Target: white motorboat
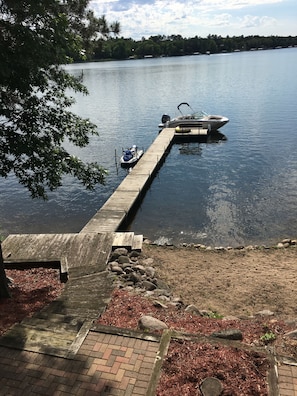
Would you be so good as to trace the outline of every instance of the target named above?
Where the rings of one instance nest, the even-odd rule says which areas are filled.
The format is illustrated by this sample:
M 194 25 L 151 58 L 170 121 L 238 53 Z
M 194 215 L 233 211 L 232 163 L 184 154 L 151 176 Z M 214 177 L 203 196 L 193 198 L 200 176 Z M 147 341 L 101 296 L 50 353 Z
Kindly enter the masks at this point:
M 126 167 L 131 167 L 135 165 L 141 157 L 143 155 L 144 151 L 139 149 L 138 148 L 136 145 L 133 145 L 132 147 L 123 151 L 123 154 L 120 159 L 121 166 Z
M 211 132 L 216 131 L 230 121 L 228 118 L 220 115 L 212 115 L 208 114 L 203 111 L 194 111 L 190 105 L 185 102 L 181 102 L 177 107 L 180 114 L 176 117 L 171 119 L 170 115 L 163 114 L 159 128 L 173 128 L 177 127 L 186 128 L 202 128 L 207 129 Z M 191 109 L 191 114 L 186 114 L 181 111 L 181 106 L 186 106 Z

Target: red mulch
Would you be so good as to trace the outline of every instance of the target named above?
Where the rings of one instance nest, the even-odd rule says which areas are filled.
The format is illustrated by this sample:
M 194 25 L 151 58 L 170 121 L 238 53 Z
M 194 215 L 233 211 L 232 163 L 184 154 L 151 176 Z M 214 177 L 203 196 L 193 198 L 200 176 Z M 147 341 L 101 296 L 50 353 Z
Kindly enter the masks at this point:
M 4 299 L 0 299 L 0 336 L 16 323 L 18 323 L 26 317 L 31 316 L 35 313 L 54 300 L 60 295 L 64 287 L 64 284 L 60 283 L 59 270 L 50 268 L 29 268 L 31 269 L 15 270 L 6 270 L 6 276 L 12 279 L 13 283 L 10 287 L 11 298 Z
M 233 320 L 211 319 L 191 314 L 184 311 L 168 305 L 167 309 L 158 308 L 154 306 L 153 301 L 136 294 L 132 294 L 124 290 L 116 289 L 113 293 L 111 302 L 103 315 L 99 318 L 98 323 L 106 325 L 132 329 L 138 329 L 138 321 L 141 315 L 150 315 L 164 322 L 171 329 L 192 334 L 197 334 L 209 336 L 214 332 L 235 328 L 242 331 L 243 335 L 243 343 L 251 345 L 264 345 L 260 341 L 260 337 L 266 333 L 272 332 L 276 335 L 282 335 L 289 330 L 289 326 L 283 322 L 275 319 L 263 318 L 244 320 Z
M 204 379 L 210 377 L 214 377 L 220 380 L 223 387 L 223 391 L 222 395 L 243 396 L 260 396 L 268 395 L 267 384 L 267 370 L 269 366 L 265 357 L 257 352 L 248 352 L 235 348 L 228 347 L 210 343 L 198 343 L 187 341 L 171 341 L 168 353 L 162 368 L 162 374 L 158 386 L 157 395 L 161 396 L 178 395 L 189 396 L 202 394 L 199 387 Z

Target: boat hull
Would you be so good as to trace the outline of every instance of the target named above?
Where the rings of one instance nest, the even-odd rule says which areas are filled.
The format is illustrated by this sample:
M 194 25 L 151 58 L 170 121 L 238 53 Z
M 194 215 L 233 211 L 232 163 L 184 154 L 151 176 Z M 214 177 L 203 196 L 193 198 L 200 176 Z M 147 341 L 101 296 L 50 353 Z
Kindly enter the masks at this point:
M 207 129 L 211 131 L 215 131 L 222 127 L 229 122 L 229 119 L 225 117 L 217 116 L 209 116 L 208 118 L 204 119 L 196 120 L 198 119 L 184 118 L 175 118 L 165 123 L 159 125 L 159 127 L 164 128 L 175 128 L 179 126 L 179 127 L 190 128 L 200 128 Z
M 128 168 L 129 167 L 133 167 L 139 160 L 142 156 L 143 154 L 143 150 L 138 150 L 133 156 L 130 160 L 126 161 L 124 158 L 124 156 L 121 157 L 120 162 L 121 166 L 124 167 Z

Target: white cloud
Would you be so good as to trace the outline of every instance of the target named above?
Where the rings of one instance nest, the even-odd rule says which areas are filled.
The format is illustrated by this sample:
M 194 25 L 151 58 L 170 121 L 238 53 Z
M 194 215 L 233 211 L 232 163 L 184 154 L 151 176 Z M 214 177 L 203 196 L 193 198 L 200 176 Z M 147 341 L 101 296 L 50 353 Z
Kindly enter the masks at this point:
M 238 35 L 258 34 L 263 35 L 277 34 L 296 35 L 297 31 L 296 23 L 297 5 L 296 0 L 186 0 L 182 1 L 172 0 L 91 0 L 90 5 L 98 16 L 105 14 L 109 21 L 119 21 L 121 25 L 121 36 L 137 39 L 159 34 L 163 35 L 180 34 L 186 37 L 205 36 L 209 34 Z M 279 10 L 283 6 L 282 13 L 288 14 L 282 21 L 277 10 L 276 15 L 272 15 L 272 9 Z M 295 9 L 295 20 L 294 13 L 290 8 Z
M 264 26 L 268 27 L 273 26 L 275 26 L 277 22 L 275 18 L 268 17 L 266 16 L 262 17 L 247 15 L 245 17 L 241 19 L 240 26 L 240 27 L 245 28 L 252 28 Z

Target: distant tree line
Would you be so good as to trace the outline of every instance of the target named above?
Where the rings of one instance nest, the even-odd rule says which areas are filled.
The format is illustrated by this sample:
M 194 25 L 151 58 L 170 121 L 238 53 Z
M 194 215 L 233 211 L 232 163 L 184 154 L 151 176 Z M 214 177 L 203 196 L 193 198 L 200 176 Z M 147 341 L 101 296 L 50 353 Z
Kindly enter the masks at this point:
M 100 39 L 92 42 L 92 48 L 88 48 L 86 56 L 86 60 L 91 61 L 96 61 L 113 59 L 117 60 L 133 58 L 156 57 L 165 56 L 165 57 L 198 54 L 210 54 L 239 51 L 246 51 L 262 49 L 272 49 L 282 47 L 288 47 L 297 46 L 297 37 L 290 36 L 286 37 L 274 36 L 265 37 L 256 35 L 254 36 L 223 37 L 219 35 L 209 35 L 206 39 L 196 36 L 192 38 L 185 38 L 180 35 L 171 35 L 169 36 L 161 35 L 152 36 L 147 39 L 143 38 L 137 42 L 131 38 L 115 37 L 110 37 L 104 40 Z

